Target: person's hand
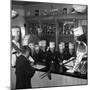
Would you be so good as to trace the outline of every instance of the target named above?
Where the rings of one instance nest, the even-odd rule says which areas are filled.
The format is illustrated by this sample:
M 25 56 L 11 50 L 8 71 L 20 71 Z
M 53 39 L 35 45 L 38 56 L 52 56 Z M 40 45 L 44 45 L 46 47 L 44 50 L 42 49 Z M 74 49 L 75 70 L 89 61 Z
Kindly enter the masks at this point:
M 67 61 L 68 60 L 63 60 L 63 63 L 66 63 Z
M 68 70 L 65 72 L 74 73 L 74 70 Z

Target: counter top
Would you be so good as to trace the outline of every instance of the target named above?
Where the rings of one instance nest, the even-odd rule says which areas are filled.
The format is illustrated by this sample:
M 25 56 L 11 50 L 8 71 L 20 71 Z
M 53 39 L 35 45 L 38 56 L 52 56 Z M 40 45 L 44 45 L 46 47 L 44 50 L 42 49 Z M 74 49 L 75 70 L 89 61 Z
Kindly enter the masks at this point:
M 87 79 L 87 74 L 80 74 L 79 72 L 71 73 L 65 71 L 65 68 L 63 68 L 64 70 L 64 72 L 61 72 L 54 70 L 50 72 L 56 74 L 60 75 L 58 74 L 63 75 L 73 77 L 77 78 L 86 79 Z M 42 64 L 43 65 L 39 64 L 38 65 L 36 69 L 36 71 L 47 72 L 48 71 L 48 67 L 46 67 L 46 66 Z M 40 70 L 41 65 L 42 67 Z

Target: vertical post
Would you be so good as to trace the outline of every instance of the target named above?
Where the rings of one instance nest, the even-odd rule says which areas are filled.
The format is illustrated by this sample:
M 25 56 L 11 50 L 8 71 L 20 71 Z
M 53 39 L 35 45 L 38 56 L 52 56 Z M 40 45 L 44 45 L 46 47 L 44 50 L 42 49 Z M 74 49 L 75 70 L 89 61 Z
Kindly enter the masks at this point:
M 56 40 L 55 38 L 56 44 L 56 51 L 58 51 L 58 38 L 59 36 L 58 25 L 57 19 L 55 18 L 56 29 L 55 36 Z
M 29 25 L 29 21 L 28 23 L 26 16 L 27 18 L 27 14 L 26 14 L 28 10 L 28 7 L 24 6 L 24 17 L 26 25 L 25 30 L 25 32 L 26 36 L 29 32 L 28 31 Z

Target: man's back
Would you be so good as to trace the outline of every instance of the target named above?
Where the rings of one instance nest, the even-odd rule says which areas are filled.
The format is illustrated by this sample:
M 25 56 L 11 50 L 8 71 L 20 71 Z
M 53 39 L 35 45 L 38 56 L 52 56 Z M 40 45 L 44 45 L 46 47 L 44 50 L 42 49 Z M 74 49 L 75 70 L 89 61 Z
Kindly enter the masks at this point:
M 31 88 L 31 78 L 35 72 L 34 68 L 31 67 L 28 60 L 26 58 L 26 56 L 25 58 L 22 54 L 21 56 L 17 58 L 16 65 L 16 88 L 20 89 Z

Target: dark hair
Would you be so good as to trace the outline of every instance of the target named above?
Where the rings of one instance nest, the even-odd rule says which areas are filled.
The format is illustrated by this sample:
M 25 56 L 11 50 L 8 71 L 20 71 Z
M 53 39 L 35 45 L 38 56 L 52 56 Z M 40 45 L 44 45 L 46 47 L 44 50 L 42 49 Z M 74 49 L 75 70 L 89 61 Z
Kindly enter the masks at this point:
M 27 46 L 23 46 L 22 45 L 21 50 L 24 55 L 28 50 L 30 53 L 30 49 L 29 46 L 25 45 Z
M 67 11 L 67 8 L 64 8 L 62 9 Z

